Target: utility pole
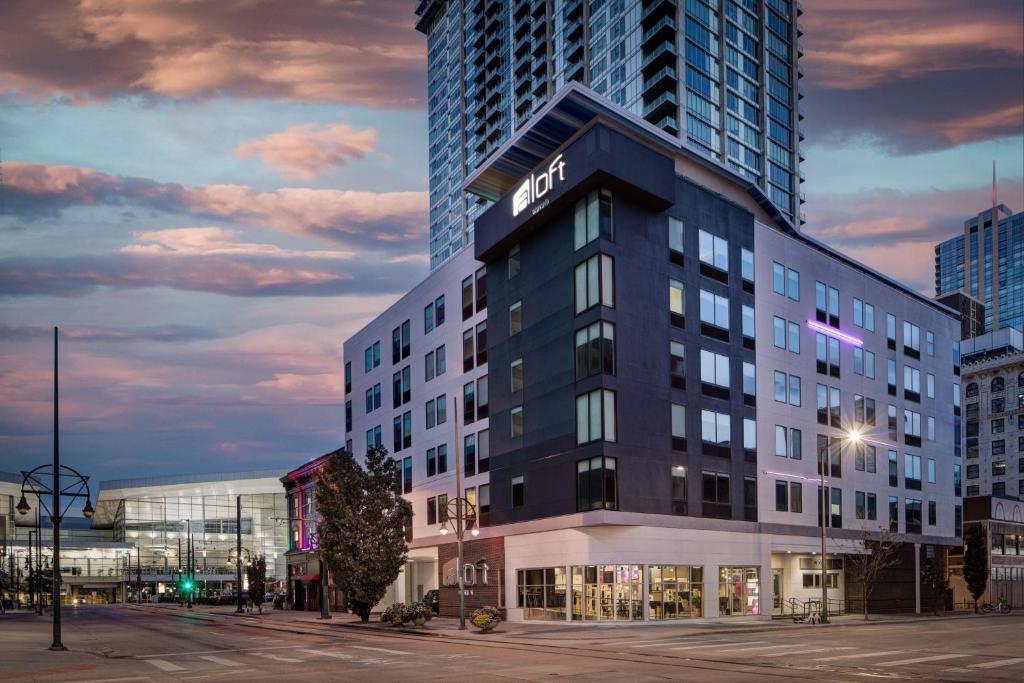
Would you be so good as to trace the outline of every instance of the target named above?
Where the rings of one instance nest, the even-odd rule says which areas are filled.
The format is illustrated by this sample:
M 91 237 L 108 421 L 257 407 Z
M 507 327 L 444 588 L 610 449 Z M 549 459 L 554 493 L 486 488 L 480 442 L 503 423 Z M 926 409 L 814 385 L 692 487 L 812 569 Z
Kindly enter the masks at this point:
M 53 575 L 52 579 L 53 621 L 53 640 L 49 650 L 61 651 L 66 650 L 61 641 L 61 615 L 60 592 L 61 577 L 60 562 L 60 528 L 62 512 L 61 507 L 61 475 L 59 446 L 58 409 L 59 398 L 58 387 L 58 328 L 54 326 L 54 375 L 53 422 L 53 459 L 52 500 L 51 517 L 53 525 Z
M 236 596 L 236 613 L 243 613 L 242 590 L 242 564 L 241 555 L 242 547 L 241 524 L 241 497 L 239 494 L 236 498 L 236 586 L 235 590 Z
M 137 574 L 136 593 L 136 603 L 141 604 L 142 579 L 141 570 L 141 549 L 137 546 L 136 570 Z

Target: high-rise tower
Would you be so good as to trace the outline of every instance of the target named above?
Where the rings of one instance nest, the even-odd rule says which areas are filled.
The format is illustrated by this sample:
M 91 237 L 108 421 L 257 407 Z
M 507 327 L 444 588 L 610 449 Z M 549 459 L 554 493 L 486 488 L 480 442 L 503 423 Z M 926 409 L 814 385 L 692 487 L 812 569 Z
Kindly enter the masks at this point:
M 436 268 L 473 241 L 473 220 L 487 205 L 485 200 L 463 194 L 462 181 L 519 129 L 567 83 L 576 80 L 761 187 L 782 212 L 798 226 L 801 221 L 800 171 L 802 129 L 799 108 L 800 3 L 787 0 L 420 0 L 417 28 L 428 36 L 428 77 L 430 240 L 431 269 Z

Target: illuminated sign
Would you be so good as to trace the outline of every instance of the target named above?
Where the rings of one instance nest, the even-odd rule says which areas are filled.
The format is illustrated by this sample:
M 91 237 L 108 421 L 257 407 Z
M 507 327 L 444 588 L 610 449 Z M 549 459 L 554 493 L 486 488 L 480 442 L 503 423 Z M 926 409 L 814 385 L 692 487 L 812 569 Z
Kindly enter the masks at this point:
M 475 563 L 465 562 L 463 568 L 463 586 L 470 587 L 481 585 L 489 585 L 489 566 L 485 560 L 480 560 Z M 442 567 L 442 584 L 447 587 L 456 587 L 460 584 L 458 580 L 457 558 L 450 558 Z
M 531 204 L 540 199 L 553 189 L 556 173 L 559 182 L 564 182 L 564 169 L 566 164 L 561 153 L 553 159 L 546 172 L 531 174 L 519 187 L 514 193 L 512 202 L 513 206 L 512 211 L 514 217 L 526 210 Z

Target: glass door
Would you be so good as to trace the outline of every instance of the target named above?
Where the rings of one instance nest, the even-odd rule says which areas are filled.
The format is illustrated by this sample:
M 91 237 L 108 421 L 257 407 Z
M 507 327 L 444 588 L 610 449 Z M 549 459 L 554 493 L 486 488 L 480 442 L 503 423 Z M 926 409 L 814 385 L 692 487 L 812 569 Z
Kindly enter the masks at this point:
M 780 568 L 772 568 L 773 610 L 773 614 L 781 615 L 783 612 L 783 602 L 784 598 L 783 589 L 784 582 L 783 575 L 784 570 Z

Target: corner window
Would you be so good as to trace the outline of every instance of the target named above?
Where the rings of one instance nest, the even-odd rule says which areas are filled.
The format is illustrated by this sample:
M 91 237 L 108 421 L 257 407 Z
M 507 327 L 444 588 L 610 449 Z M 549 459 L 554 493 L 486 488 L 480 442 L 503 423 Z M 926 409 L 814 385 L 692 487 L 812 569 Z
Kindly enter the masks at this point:
M 577 512 L 599 509 L 616 509 L 616 457 L 597 456 L 577 462 Z
M 600 237 L 613 240 L 612 195 L 610 191 L 602 189 L 597 189 L 591 191 L 586 197 L 577 201 L 575 205 L 574 218 L 574 249 L 579 249 Z
M 615 375 L 615 336 L 613 323 L 598 321 L 576 332 L 576 345 L 575 349 L 576 367 L 576 379 L 580 380 L 596 374 Z
M 614 291 L 613 260 L 611 256 L 598 254 L 577 265 L 574 272 L 575 292 L 575 312 L 579 314 L 588 309 L 599 304 L 609 307 L 614 307 Z
M 616 441 L 615 391 L 598 389 L 576 397 L 577 443 L 582 444 L 599 440 Z

